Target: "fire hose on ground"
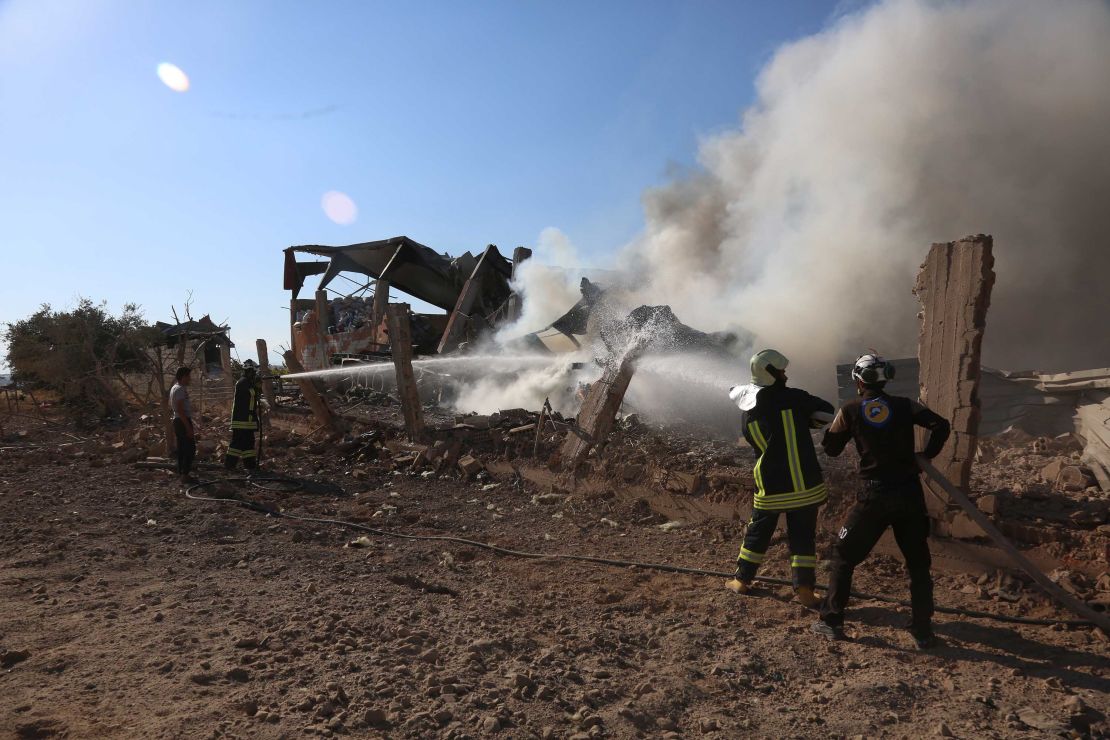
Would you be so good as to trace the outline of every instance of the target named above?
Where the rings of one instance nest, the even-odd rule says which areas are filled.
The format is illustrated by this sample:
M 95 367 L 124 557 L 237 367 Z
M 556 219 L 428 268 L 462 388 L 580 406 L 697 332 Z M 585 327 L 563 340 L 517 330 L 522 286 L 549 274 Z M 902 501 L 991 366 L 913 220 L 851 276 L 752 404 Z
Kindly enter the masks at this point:
M 190 500 L 235 504 L 273 517 L 308 523 L 323 524 L 360 531 L 380 537 L 416 541 L 442 542 L 480 549 L 504 556 L 524 559 L 578 562 L 604 566 L 650 570 L 669 573 L 724 578 L 732 578 L 734 573 L 660 563 L 643 562 L 565 553 L 543 553 L 516 550 L 480 541 L 449 535 L 419 535 L 375 528 L 358 523 L 334 518 L 306 516 L 283 511 L 249 499 L 199 496 L 194 491 L 223 482 L 241 482 L 266 490 L 296 491 L 303 485 L 286 477 L 258 475 L 256 476 L 223 478 L 195 483 L 187 488 L 185 494 Z M 1014 616 L 953 607 L 936 606 L 935 610 L 940 613 L 1018 624 L 1041 626 L 1084 627 L 1096 626 L 1110 635 L 1110 619 L 1075 599 L 1050 580 L 1007 541 L 964 495 L 925 459 L 921 457 L 922 469 L 942 486 L 1011 557 L 1051 596 L 1084 619 L 1074 620 L 1048 619 Z M 887 596 L 852 590 L 851 597 L 908 607 L 910 602 Z M 766 576 L 756 576 L 757 581 L 769 584 L 791 586 L 790 580 Z M 827 590 L 826 584 L 817 584 L 816 589 Z M 275 489 L 274 484 L 293 487 Z

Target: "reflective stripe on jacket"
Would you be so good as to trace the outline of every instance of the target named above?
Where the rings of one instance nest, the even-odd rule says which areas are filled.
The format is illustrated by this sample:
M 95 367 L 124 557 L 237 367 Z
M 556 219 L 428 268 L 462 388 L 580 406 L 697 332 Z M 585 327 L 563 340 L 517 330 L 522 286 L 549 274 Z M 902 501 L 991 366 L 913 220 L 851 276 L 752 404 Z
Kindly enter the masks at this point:
M 781 382 L 759 390 L 755 407 L 743 414 L 743 433 L 748 442 L 760 455 L 753 471 L 757 488 L 753 508 L 765 510 L 789 510 L 823 502 L 828 496 L 809 430 L 811 414 L 820 411 L 832 413 L 832 405 L 799 389 L 789 388 Z
M 230 427 L 233 430 L 258 430 L 257 400 L 257 390 L 255 384 L 244 376 L 236 383 Z

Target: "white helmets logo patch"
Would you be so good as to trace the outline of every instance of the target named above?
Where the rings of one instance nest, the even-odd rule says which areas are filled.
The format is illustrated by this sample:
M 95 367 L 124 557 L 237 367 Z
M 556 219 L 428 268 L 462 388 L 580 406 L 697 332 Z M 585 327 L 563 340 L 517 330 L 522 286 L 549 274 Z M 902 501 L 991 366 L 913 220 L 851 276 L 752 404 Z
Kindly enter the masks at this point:
M 869 425 L 875 427 L 883 427 L 889 422 L 891 415 L 891 411 L 889 406 L 882 397 L 869 399 L 863 402 L 861 409 L 862 418 Z

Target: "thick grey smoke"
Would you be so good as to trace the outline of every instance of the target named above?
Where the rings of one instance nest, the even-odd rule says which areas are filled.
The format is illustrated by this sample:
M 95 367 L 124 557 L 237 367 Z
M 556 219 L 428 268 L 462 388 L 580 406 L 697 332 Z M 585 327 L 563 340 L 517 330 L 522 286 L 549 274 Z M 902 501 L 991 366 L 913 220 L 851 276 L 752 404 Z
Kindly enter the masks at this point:
M 702 142 L 699 173 L 645 194 L 646 230 L 621 256 L 642 303 L 669 303 L 684 322 L 707 331 L 742 326 L 793 358 L 792 375 L 828 387 L 833 363 L 852 359 L 854 351 L 874 347 L 891 357 L 916 353 L 917 304 L 909 290 L 930 243 L 982 232 L 994 234 L 997 280 L 988 320 L 986 362 L 1003 368 L 1073 368 L 1110 365 L 1110 4 L 1096 0 L 972 0 L 968 2 L 889 1 L 837 20 L 825 31 L 781 48 L 759 75 L 757 103 L 743 114 L 740 129 Z

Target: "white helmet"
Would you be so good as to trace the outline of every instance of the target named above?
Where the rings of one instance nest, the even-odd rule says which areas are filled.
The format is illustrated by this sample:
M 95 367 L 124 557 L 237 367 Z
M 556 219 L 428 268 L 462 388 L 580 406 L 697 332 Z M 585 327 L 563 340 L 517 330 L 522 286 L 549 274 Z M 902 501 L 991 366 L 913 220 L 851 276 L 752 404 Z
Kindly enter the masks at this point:
M 895 377 L 895 367 L 883 358 L 876 354 L 865 354 L 857 359 L 852 370 L 852 377 L 865 385 L 872 386 L 882 385 Z
M 761 387 L 773 385 L 776 381 L 776 377 L 767 370 L 768 366 L 780 371 L 786 370 L 789 360 L 777 350 L 767 349 L 759 352 L 752 356 L 750 363 L 752 384 Z

